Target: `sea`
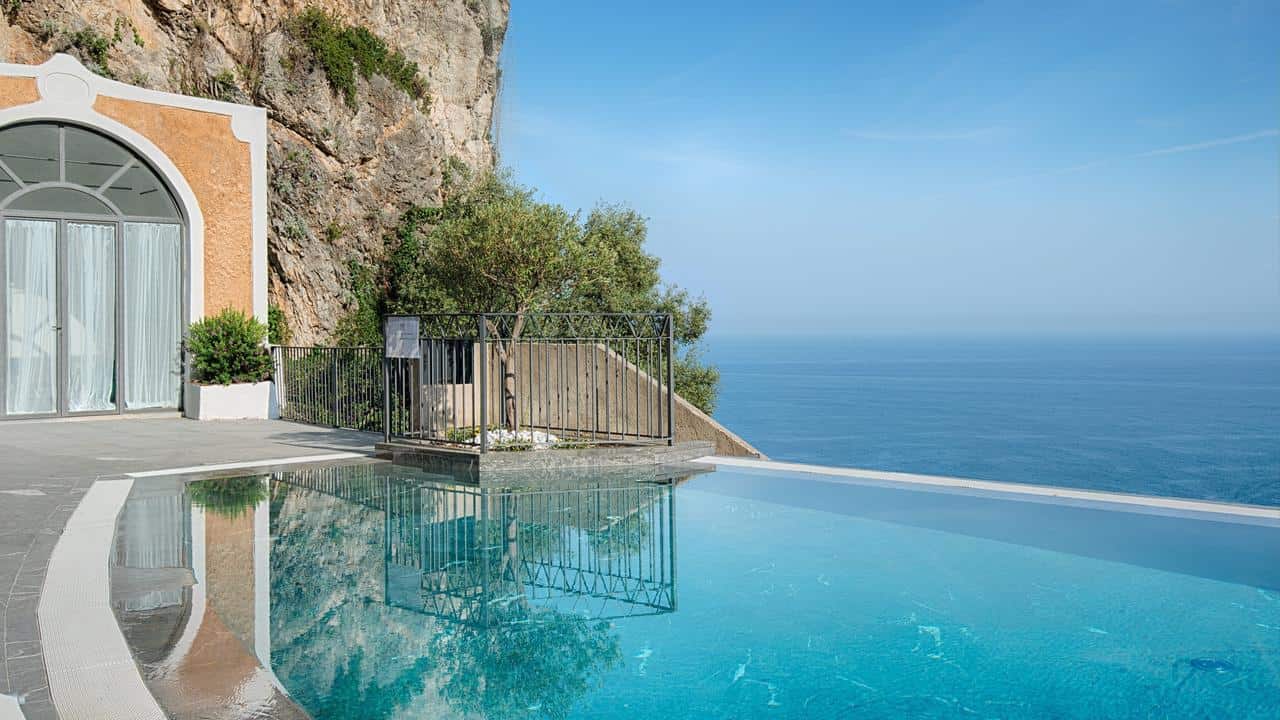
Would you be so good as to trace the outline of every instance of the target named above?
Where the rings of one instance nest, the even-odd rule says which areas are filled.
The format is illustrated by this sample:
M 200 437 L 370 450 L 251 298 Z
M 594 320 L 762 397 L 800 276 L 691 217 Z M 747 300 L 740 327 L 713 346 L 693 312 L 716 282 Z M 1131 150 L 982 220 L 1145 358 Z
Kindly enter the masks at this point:
M 1046 338 L 722 336 L 708 342 L 707 358 L 719 367 L 722 382 L 714 417 L 775 460 L 1122 492 L 1280 506 L 1280 336 L 1171 338 L 1061 337 Z

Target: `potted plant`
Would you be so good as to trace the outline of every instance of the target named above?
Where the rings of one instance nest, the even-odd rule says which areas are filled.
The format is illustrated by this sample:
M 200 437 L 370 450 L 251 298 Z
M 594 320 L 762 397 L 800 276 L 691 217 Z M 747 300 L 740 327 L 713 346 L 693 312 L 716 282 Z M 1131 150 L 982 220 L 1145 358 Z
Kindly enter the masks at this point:
M 201 420 L 230 419 L 265 419 L 274 416 L 271 379 L 273 364 L 266 347 L 267 327 L 256 319 L 237 310 L 226 308 L 218 314 L 193 323 L 188 330 L 188 348 L 191 372 L 184 394 L 184 414 L 188 417 Z

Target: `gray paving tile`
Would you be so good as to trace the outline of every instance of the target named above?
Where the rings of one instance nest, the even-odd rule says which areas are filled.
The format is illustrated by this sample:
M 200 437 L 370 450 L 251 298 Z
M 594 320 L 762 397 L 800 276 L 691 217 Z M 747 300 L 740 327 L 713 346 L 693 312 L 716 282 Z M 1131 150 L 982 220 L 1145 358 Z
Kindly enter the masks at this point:
M 32 593 L 24 595 L 11 595 L 8 599 L 5 615 L 5 643 L 39 641 L 37 618 L 37 611 L 39 600 L 38 594 Z
M 28 707 L 46 704 L 52 706 L 52 700 L 49 688 L 45 687 L 23 693 L 22 701 L 20 704 L 23 706 L 24 714 Z
M 11 694 L 22 696 L 49 687 L 42 656 L 10 659 L 7 663 Z
M 34 702 L 29 702 L 22 705 L 21 708 L 26 720 L 58 720 L 59 717 L 52 702 L 48 700 Z
M 41 644 L 37 641 L 10 641 L 5 643 L 4 650 L 6 660 L 10 660 L 28 657 L 35 657 L 41 655 Z

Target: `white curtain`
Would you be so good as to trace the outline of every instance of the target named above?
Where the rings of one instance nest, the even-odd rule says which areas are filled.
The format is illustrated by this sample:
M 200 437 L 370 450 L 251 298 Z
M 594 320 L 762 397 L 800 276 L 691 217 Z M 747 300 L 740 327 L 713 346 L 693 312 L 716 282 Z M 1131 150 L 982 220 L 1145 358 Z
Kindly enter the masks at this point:
M 6 364 L 5 404 L 8 415 L 56 412 L 55 384 L 57 375 L 56 237 L 57 224 L 49 221 L 11 220 L 4 223 L 5 252 Z
M 116 253 L 115 227 L 111 225 L 68 223 L 66 227 L 66 281 L 67 324 L 65 338 L 67 345 L 67 407 L 70 412 L 114 409 L 115 405 L 116 343 L 115 315 Z
M 181 231 L 178 225 L 154 223 L 124 223 L 124 287 L 126 408 L 177 407 L 181 386 L 181 367 L 180 350 L 182 333 L 181 310 Z

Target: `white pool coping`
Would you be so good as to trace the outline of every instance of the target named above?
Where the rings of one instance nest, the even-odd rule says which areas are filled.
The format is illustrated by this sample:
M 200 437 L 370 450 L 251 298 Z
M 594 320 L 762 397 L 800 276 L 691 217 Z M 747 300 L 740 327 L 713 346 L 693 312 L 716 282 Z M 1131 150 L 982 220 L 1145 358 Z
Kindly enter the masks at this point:
M 1280 522 L 1280 507 L 1272 507 L 1156 496 L 1150 496 L 1018 483 L 989 481 L 941 476 L 815 465 L 729 456 L 708 456 L 695 461 L 720 466 L 806 474 L 853 481 L 873 481 L 920 487 L 964 491 L 976 491 L 1003 495 L 1109 504 L 1186 513 L 1207 513 Z
M 332 453 L 258 460 L 181 467 L 126 473 L 127 478 L 144 478 L 180 474 L 186 474 L 266 467 L 337 461 L 349 459 L 366 458 L 370 456 L 370 452 L 338 452 Z
M 117 517 L 133 485 L 132 479 L 99 481 L 92 485 L 70 518 L 64 531 L 52 552 L 38 608 L 38 621 L 51 697 L 62 720 L 163 720 L 166 716 L 145 685 L 113 613 L 110 602 L 109 564 Z
M 97 481 L 90 487 L 70 518 L 50 557 L 38 610 L 38 621 L 51 697 L 62 720 L 163 720 L 167 717 L 145 684 L 111 608 L 109 568 L 117 518 L 137 478 L 338 461 L 369 457 L 367 452 L 338 452 L 330 453 L 182 467 L 126 473 L 126 479 Z M 8 709 L 0 695 L 0 720 L 8 720 Z

